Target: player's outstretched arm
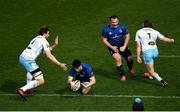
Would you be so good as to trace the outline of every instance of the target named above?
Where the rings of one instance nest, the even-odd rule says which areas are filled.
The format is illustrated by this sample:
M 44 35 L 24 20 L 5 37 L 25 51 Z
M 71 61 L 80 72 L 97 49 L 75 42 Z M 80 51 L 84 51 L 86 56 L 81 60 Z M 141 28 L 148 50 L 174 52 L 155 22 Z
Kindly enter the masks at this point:
M 52 51 L 54 49 L 58 46 L 58 37 L 59 39 L 58 35 L 57 35 L 54 40 L 54 42 L 52 46 L 50 46 L 50 50 Z
M 141 56 L 140 58 L 141 52 L 141 46 L 140 42 L 137 42 L 137 50 L 136 48 L 137 56 L 137 61 L 138 63 L 142 63 Z
M 46 50 L 48 51 L 45 51 L 46 57 L 50 60 L 61 68 L 65 71 L 67 70 L 66 64 L 60 62 L 52 55 L 50 50 Z
M 175 42 L 173 41 L 175 40 L 167 37 L 163 37 L 165 38 L 163 38 L 159 39 L 165 42 L 172 43 Z

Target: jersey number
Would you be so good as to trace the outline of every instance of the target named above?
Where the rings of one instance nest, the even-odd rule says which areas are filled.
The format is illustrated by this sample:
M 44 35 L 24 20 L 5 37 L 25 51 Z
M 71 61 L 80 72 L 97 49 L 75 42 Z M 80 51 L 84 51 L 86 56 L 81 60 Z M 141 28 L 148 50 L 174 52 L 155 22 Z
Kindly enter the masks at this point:
M 151 41 L 147 43 L 152 46 L 156 44 L 155 43 L 154 41 Z M 150 40 L 151 38 L 151 33 L 147 33 L 149 37 Z

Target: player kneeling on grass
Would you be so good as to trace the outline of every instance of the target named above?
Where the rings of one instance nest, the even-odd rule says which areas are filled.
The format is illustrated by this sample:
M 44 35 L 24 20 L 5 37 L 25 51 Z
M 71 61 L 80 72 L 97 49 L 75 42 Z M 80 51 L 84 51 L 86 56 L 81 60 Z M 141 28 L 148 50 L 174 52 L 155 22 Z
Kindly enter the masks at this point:
M 68 83 L 70 87 L 71 90 L 76 91 L 80 89 L 82 89 L 82 91 L 81 91 L 83 95 L 89 94 L 88 93 L 92 87 L 96 82 L 96 80 L 92 70 L 92 67 L 88 64 L 83 63 L 81 64 L 80 60 L 75 59 L 72 63 L 72 68 L 70 69 L 70 73 L 68 77 Z
M 19 57 L 19 61 L 23 67 L 26 69 L 27 73 L 27 77 L 26 75 L 27 80 L 27 84 L 26 85 L 22 87 L 17 89 L 17 93 L 23 98 L 25 99 L 25 93 L 34 88 L 40 85 L 44 84 L 44 80 L 43 75 L 39 67 L 36 63 L 35 61 L 39 55 L 43 52 L 47 57 L 49 59 L 54 63 L 60 68 L 62 68 L 65 72 L 67 69 L 66 64 L 60 62 L 51 54 L 51 50 L 53 50 L 58 44 L 58 35 L 55 39 L 55 41 L 54 45 L 50 46 L 49 47 L 49 43 L 47 40 L 50 34 L 49 34 L 50 32 L 48 28 L 49 27 L 43 26 L 39 31 L 39 35 L 34 38 L 30 43 L 28 46 L 22 53 Z
M 171 39 L 166 37 L 161 34 L 156 30 L 153 29 L 153 24 L 149 20 L 145 20 L 143 24 L 143 28 L 137 31 L 136 35 L 136 39 L 135 40 L 137 44 L 137 61 L 138 63 L 142 63 L 142 61 L 140 56 L 141 52 L 142 51 L 144 62 L 148 71 L 148 74 L 152 76 L 161 83 L 162 86 L 166 86 L 167 84 L 167 82 L 162 79 L 158 74 L 158 73 L 155 72 L 154 67 L 154 59 L 158 57 L 158 51 L 156 43 L 157 38 L 161 40 L 162 41 L 170 43 L 175 41 L 173 40 L 175 39 Z

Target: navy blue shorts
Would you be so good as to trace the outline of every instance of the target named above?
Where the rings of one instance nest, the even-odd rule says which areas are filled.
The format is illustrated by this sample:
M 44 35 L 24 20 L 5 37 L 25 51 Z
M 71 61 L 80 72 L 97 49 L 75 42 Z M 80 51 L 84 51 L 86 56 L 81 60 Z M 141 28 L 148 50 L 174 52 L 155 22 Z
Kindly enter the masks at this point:
M 123 57 L 126 59 L 130 56 L 132 55 L 132 54 L 129 48 L 127 46 L 125 50 L 123 51 L 125 52 L 121 52 L 118 47 L 119 52 L 118 53 Z M 110 54 L 113 55 L 115 52 L 110 48 L 108 48 Z

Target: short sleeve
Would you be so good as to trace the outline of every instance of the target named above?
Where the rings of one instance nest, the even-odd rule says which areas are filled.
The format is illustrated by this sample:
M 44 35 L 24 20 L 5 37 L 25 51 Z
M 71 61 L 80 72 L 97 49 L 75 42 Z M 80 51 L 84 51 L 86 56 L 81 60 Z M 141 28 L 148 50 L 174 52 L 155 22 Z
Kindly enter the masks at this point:
M 102 31 L 101 36 L 106 37 L 104 38 L 108 38 L 108 35 L 106 30 L 105 27 Z
M 165 36 L 161 34 L 161 33 L 157 31 L 157 37 L 160 39 L 164 38 Z
M 70 76 L 74 77 L 76 73 L 74 69 L 72 68 L 71 68 L 69 73 L 69 77 Z
M 137 30 L 135 38 L 136 43 L 137 42 L 141 41 L 139 39 L 139 34 Z
M 43 47 L 43 51 L 51 50 L 49 48 L 49 43 L 45 41 L 44 41 L 42 45 Z
M 123 25 L 122 29 L 123 31 L 124 36 L 125 35 L 129 33 L 128 30 L 125 25 Z
M 93 70 L 91 66 L 89 66 L 87 70 L 88 74 L 90 77 L 93 76 L 94 76 Z

